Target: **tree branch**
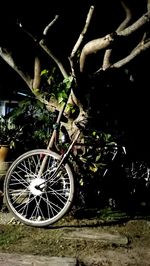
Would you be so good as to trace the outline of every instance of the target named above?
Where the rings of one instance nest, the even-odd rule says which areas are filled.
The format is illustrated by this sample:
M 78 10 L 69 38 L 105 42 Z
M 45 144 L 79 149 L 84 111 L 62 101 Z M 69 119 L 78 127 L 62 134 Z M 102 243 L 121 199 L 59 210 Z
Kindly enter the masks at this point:
M 40 40 L 39 44 L 45 52 L 50 56 L 57 65 L 64 78 L 67 78 L 68 76 L 68 74 L 64 67 L 62 63 L 51 51 L 47 46 L 45 43 L 45 40 L 43 39 L 41 40 Z
M 35 57 L 34 69 L 34 73 L 33 86 L 33 90 L 39 91 L 40 90 L 41 76 L 41 64 L 40 60 L 38 56 Z
M 85 45 L 82 50 L 80 57 L 80 72 L 83 72 L 84 70 L 85 62 L 88 55 L 95 53 L 97 53 L 99 50 L 106 49 L 114 42 L 114 34 L 109 34 L 104 37 L 96 39 L 91 41 L 86 44 Z
M 123 30 L 118 33 L 118 36 L 122 36 L 126 37 L 130 35 L 140 29 L 148 23 L 149 23 L 150 19 L 150 11 L 148 12 L 141 17 L 135 22 L 130 26 Z
M 95 53 L 103 49 L 108 49 L 113 43 L 113 46 L 115 42 L 119 41 L 120 37 L 127 37 L 136 32 L 149 23 L 150 17 L 150 11 L 149 11 L 141 17 L 134 23 L 132 25 L 117 33 L 106 35 L 105 37 L 93 40 L 89 42 L 83 47 L 80 58 L 80 72 L 83 72 L 86 59 L 88 55 Z M 142 49 L 141 52 L 145 50 L 143 49 Z
M 116 30 L 117 34 L 120 31 L 124 30 L 130 22 L 132 18 L 132 14 L 131 10 L 126 4 L 124 1 L 121 1 L 121 6 L 122 4 L 123 9 L 125 12 L 125 19 L 124 19 Z M 105 50 L 107 51 L 105 52 L 103 61 L 102 68 L 104 70 L 110 66 L 111 64 L 110 60 L 112 52 L 112 49 L 107 49 L 109 50 Z
M 43 36 L 44 34 L 46 36 L 51 26 L 52 28 L 53 25 L 59 17 L 59 15 L 56 15 L 54 19 L 46 26 L 43 32 Z
M 94 10 L 94 6 L 91 6 L 87 15 L 87 16 L 86 20 L 85 25 L 76 43 L 72 50 L 70 57 L 70 59 L 72 59 L 79 48 L 79 47 L 81 44 L 86 33 L 90 23 Z
M 135 58 L 137 56 L 148 49 L 149 47 L 150 49 L 150 41 L 145 42 L 147 43 L 141 43 L 141 44 L 137 46 L 137 48 L 132 51 L 128 56 L 121 60 L 117 62 L 110 66 L 110 68 L 119 68 L 125 65 Z
M 0 47 L 0 55 L 3 60 L 22 78 L 28 87 L 30 89 L 37 99 L 49 107 L 50 110 L 58 109 L 58 103 L 54 102 L 56 101 L 51 102 L 47 101 L 44 97 L 42 93 L 40 91 L 40 74 L 39 76 L 40 70 L 40 62 L 38 57 L 35 58 L 34 76 L 34 80 L 18 66 L 16 65 L 11 53 L 5 48 Z
M 86 33 L 90 23 L 94 10 L 94 6 L 91 6 L 87 15 L 87 16 L 86 20 L 85 25 L 77 41 L 72 50 L 71 54 L 69 58 L 71 69 L 73 77 L 75 78 L 75 74 L 73 61 L 75 54 L 79 48 L 79 47 L 81 44 Z
M 3 60 L 13 69 L 14 69 L 25 82 L 30 89 L 31 89 L 32 85 L 32 78 L 26 73 L 18 66 L 16 65 L 11 53 L 12 52 L 10 52 L 5 48 L 0 47 L 0 55 Z

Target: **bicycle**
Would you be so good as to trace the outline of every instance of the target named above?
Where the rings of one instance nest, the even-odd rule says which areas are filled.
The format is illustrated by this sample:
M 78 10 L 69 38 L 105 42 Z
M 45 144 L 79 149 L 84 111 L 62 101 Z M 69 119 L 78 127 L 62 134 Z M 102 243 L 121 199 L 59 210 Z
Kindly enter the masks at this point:
M 76 144 L 81 132 L 79 127 L 76 134 L 66 150 L 61 155 L 49 149 L 37 149 L 29 151 L 23 154 L 16 159 L 9 168 L 4 181 L 4 196 L 6 204 L 11 213 L 20 221 L 26 225 L 38 227 L 45 227 L 54 223 L 63 217 L 70 209 L 74 199 L 75 186 L 75 182 L 72 169 L 71 170 L 69 159 L 71 151 Z M 127 164 L 128 162 L 126 148 L 123 146 L 115 144 L 100 146 L 102 156 L 107 156 L 109 162 L 103 170 L 102 177 L 104 177 L 119 165 L 119 169 L 121 169 L 133 180 L 137 178 L 144 181 L 144 182 L 149 189 L 150 183 L 150 170 L 147 165 L 143 162 L 139 164 L 137 162 L 133 163 L 131 160 L 131 165 Z M 55 124 L 53 133 L 59 130 L 58 123 Z M 141 171 L 140 177 L 139 175 L 139 171 Z M 57 121 L 60 120 L 60 115 Z

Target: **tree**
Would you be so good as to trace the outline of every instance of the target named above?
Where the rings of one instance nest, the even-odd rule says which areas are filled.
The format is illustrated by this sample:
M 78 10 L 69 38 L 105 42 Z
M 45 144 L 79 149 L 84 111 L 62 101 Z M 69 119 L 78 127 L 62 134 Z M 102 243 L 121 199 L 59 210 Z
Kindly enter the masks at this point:
M 124 78 L 124 73 L 128 73 L 128 80 L 133 78 L 129 71 L 134 70 L 135 62 L 139 65 L 146 58 L 142 55 L 148 53 L 150 46 L 149 33 L 150 1 L 142 1 L 142 3 L 138 3 L 134 0 L 117 0 L 113 2 L 108 0 L 107 3 L 103 3 L 87 1 L 81 3 L 73 2 L 71 7 L 66 9 L 66 3 L 50 3 L 51 14 L 47 11 L 47 5 L 44 10 L 45 18 L 41 19 L 41 5 L 38 10 L 33 10 L 36 18 L 32 24 L 33 16 L 32 12 L 23 15 L 18 7 L 18 13 L 12 15 L 11 26 L 6 23 L 1 31 L 0 56 L 24 81 L 36 98 L 43 102 L 51 109 L 65 109 L 67 117 L 71 122 L 70 127 L 74 120 L 85 122 L 90 114 L 92 102 L 89 103 L 89 95 L 95 99 L 97 87 L 102 86 L 102 98 L 104 97 L 103 92 L 116 79 L 117 75 Z M 43 77 L 46 77 L 50 87 L 56 81 L 52 79 L 58 77 L 59 82 L 69 90 L 71 90 L 67 106 L 71 106 L 67 115 L 66 104 L 60 106 L 54 97 L 50 97 L 48 93 L 43 92 L 42 87 Z M 71 108 L 74 110 L 74 106 L 78 106 L 77 115 L 70 116 Z M 62 34 L 62 25 L 68 27 Z M 53 65 L 51 69 L 51 73 L 47 72 L 49 65 Z M 53 69 L 54 65 L 58 67 L 59 73 Z M 23 25 L 26 24 L 27 18 L 29 19 L 27 28 Z M 38 29 L 35 29 L 38 17 Z M 112 91 L 108 91 L 111 99 Z M 100 102 L 99 99 L 96 105 L 97 108 Z M 41 38 L 40 31 L 44 30 Z M 25 23 L 19 22 L 22 18 Z M 15 23 L 16 17 L 18 24 Z M 60 14 L 55 13 L 57 10 Z M 55 37 L 58 33 L 60 36 Z

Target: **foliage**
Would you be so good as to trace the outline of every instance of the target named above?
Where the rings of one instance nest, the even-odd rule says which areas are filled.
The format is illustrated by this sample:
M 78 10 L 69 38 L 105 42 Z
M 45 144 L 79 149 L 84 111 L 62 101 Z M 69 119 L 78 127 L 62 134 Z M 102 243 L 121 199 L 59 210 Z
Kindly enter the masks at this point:
M 42 148 L 47 146 L 52 129 L 52 124 L 55 118 L 56 118 L 56 114 L 55 113 L 51 113 L 40 101 L 33 99 L 27 99 L 20 102 L 19 101 L 18 107 L 17 107 L 10 113 L 10 117 L 14 120 L 17 127 L 22 127 L 22 135 L 19 142 L 18 149 L 22 149 L 19 151 L 22 153 L 27 150 L 34 148 Z
M 111 134 L 103 132 L 96 130 L 89 129 L 84 131 L 82 136 L 80 142 L 74 147 L 71 159 L 71 163 L 73 166 L 76 178 L 76 183 L 78 190 L 78 194 L 76 202 L 77 205 L 89 207 L 94 206 L 98 206 L 99 202 L 95 203 L 98 197 L 102 174 L 103 174 L 113 155 L 114 147 L 116 147 L 116 143 L 115 139 Z M 92 202 L 91 199 L 91 194 L 92 196 Z M 107 151 L 110 150 L 111 152 Z
M 68 99 L 69 92 L 72 85 L 73 79 L 72 75 L 62 80 L 59 73 L 57 73 L 57 69 L 55 67 L 51 67 L 48 71 L 48 69 L 45 69 L 41 71 L 42 83 L 42 91 L 49 97 L 53 99 L 54 97 L 58 102 L 58 104 L 60 104 L 64 102 Z
M 114 145 L 116 144 L 114 140 L 113 139 L 112 135 L 105 133 L 106 132 L 91 131 L 91 134 L 89 131 L 89 136 L 85 136 L 85 143 L 86 149 L 84 154 L 79 158 L 83 163 L 83 168 L 89 172 L 89 171 L 93 174 L 99 171 L 99 169 L 103 169 L 105 165 L 103 162 L 104 153 L 106 154 L 107 151 L 105 149 L 106 145 Z
M 19 140 L 21 137 L 23 133 L 23 129 L 21 125 L 17 125 L 12 117 L 2 116 L 0 116 L 0 144 L 3 145 L 9 145 L 11 149 L 13 147 L 14 147 L 16 142 L 19 142 Z

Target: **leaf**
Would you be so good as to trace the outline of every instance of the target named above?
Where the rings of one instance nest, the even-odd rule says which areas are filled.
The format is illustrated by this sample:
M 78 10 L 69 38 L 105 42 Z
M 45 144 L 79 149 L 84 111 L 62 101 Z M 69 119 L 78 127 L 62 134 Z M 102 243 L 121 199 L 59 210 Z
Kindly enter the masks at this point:
M 87 161 L 87 159 L 81 156 L 78 158 L 84 163 L 88 162 Z
M 98 162 L 101 157 L 101 154 L 100 154 L 96 156 L 96 162 Z
M 66 112 L 71 112 L 73 114 L 75 111 L 75 109 L 71 103 L 68 103 L 66 107 Z
M 84 184 L 82 177 L 79 182 L 82 187 Z
M 73 78 L 71 75 L 70 77 L 68 77 L 63 80 L 63 84 L 65 84 L 65 88 L 67 89 L 67 92 L 69 88 L 70 89 L 72 84 Z
M 97 172 L 98 168 L 97 168 L 96 164 L 93 163 L 90 167 L 89 165 L 89 170 L 91 170 L 93 172 Z
M 45 69 L 41 71 L 41 76 L 46 75 L 50 72 L 46 69 Z

